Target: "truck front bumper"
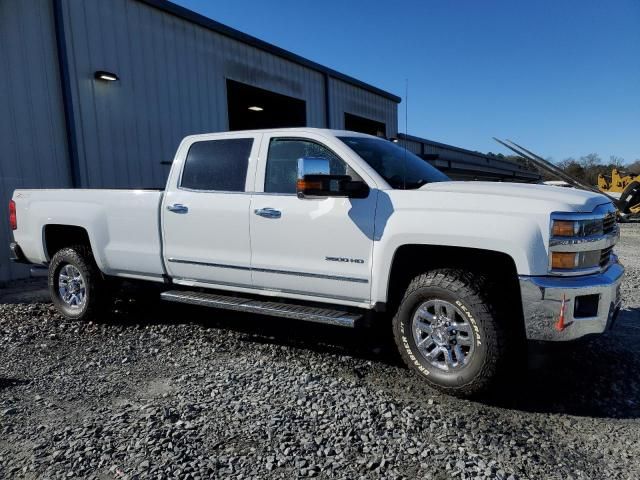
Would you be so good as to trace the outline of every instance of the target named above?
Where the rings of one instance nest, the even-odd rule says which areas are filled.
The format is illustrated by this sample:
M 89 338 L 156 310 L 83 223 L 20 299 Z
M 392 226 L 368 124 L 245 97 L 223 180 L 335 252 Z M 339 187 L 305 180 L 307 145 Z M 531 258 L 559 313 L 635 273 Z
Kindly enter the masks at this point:
M 575 277 L 523 276 L 519 277 L 526 333 L 527 338 L 532 340 L 561 341 L 573 340 L 589 334 L 599 334 L 612 327 L 621 306 L 620 286 L 625 269 L 616 260 L 604 273 Z M 561 310 L 564 310 L 562 319 L 560 319 Z

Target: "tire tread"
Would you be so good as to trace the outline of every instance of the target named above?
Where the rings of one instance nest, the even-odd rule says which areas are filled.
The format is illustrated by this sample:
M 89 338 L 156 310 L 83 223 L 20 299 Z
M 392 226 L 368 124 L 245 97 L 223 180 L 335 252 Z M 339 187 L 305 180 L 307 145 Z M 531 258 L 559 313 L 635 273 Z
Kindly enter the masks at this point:
M 409 284 L 402 299 L 401 304 L 405 302 L 412 294 L 424 288 L 437 287 L 450 291 L 473 310 L 476 318 L 482 321 L 483 331 L 489 350 L 485 356 L 479 371 L 472 380 L 462 385 L 448 386 L 435 383 L 426 378 L 428 382 L 436 388 L 448 394 L 464 397 L 472 397 L 487 392 L 493 385 L 503 368 L 507 343 L 507 334 L 501 323 L 501 313 L 497 307 L 497 303 L 492 301 L 488 292 L 492 291 L 489 279 L 484 275 L 470 272 L 460 269 L 436 269 L 416 276 Z M 405 363 L 411 368 L 414 368 L 402 344 L 401 334 L 397 324 L 403 320 L 399 318 L 400 308 L 392 321 L 394 325 L 393 331 L 396 344 Z
M 60 249 L 53 257 L 49 268 L 48 283 L 53 302 L 61 313 L 66 317 L 72 319 L 86 320 L 97 317 L 101 312 L 104 305 L 106 294 L 105 289 L 106 285 L 105 278 L 96 263 L 90 247 L 85 245 L 74 245 Z M 56 281 L 57 267 L 63 263 L 71 263 L 78 267 L 83 275 L 87 290 L 87 305 L 80 315 L 74 316 L 67 313 L 64 306 L 60 301 L 56 289 Z

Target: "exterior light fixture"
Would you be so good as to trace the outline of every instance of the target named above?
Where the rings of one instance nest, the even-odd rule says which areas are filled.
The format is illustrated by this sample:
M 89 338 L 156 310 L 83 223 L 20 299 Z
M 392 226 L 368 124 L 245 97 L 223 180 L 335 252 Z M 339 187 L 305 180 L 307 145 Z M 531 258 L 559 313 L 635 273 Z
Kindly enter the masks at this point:
M 104 71 L 97 71 L 94 73 L 94 77 L 96 80 L 109 81 L 115 81 L 119 80 L 119 78 L 115 73 Z
M 259 112 L 265 110 L 262 107 L 258 106 L 250 106 L 249 105 L 248 110 Z

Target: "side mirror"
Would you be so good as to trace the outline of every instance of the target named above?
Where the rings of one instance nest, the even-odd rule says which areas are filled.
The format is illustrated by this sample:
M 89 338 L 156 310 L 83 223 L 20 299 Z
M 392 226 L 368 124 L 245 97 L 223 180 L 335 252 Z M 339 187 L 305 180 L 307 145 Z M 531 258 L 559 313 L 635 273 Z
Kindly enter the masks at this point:
M 366 198 L 369 192 L 368 186 L 363 181 L 353 181 L 349 175 L 330 175 L 330 164 L 328 159 L 307 157 L 298 159 L 297 192 L 297 196 L 302 199 L 307 198 L 337 197 Z

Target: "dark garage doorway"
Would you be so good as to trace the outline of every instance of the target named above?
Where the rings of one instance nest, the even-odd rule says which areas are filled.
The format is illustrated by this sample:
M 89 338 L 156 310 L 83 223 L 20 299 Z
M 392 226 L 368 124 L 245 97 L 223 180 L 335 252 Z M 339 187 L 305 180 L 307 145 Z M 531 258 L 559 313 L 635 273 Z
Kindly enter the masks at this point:
M 378 136 L 386 137 L 386 127 L 385 123 L 380 122 L 368 119 L 363 117 L 348 113 L 345 113 L 345 129 Z
M 227 91 L 229 130 L 244 130 L 270 128 L 301 127 L 306 126 L 306 105 L 305 101 L 227 79 L 226 83 Z

